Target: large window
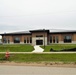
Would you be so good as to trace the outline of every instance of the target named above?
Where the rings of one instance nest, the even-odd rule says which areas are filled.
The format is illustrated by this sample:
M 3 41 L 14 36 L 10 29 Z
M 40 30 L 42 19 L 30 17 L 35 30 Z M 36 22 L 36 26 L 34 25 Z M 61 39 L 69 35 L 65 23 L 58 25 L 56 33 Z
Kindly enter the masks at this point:
M 72 41 L 72 36 L 68 35 L 67 35 L 65 36 L 64 37 L 64 43 L 71 43 Z
M 14 43 L 20 43 L 20 38 L 19 37 L 15 37 L 14 39 Z
M 7 38 L 3 38 L 3 43 L 7 43 Z

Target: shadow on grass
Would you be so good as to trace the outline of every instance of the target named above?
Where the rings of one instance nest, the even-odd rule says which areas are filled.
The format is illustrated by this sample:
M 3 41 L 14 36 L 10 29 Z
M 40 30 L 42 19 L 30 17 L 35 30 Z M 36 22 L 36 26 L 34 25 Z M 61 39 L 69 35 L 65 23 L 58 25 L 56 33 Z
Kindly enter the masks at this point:
M 7 60 L 4 58 L 0 58 L 0 62 L 1 61 Z
M 76 51 L 76 48 L 66 49 L 59 50 L 55 50 L 52 48 L 51 47 L 50 52 L 67 52 L 65 51 L 69 52 L 73 52 Z

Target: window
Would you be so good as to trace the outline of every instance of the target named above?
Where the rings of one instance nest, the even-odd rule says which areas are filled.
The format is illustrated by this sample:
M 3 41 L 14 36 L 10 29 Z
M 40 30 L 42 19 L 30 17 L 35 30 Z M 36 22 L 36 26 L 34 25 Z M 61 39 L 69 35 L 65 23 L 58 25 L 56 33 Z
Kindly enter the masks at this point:
M 50 36 L 50 43 L 52 43 L 52 36 Z
M 68 35 L 67 35 L 65 36 L 64 37 L 64 43 L 71 43 L 72 41 L 72 36 Z
M 10 43 L 10 40 L 8 38 L 8 43 Z
M 32 37 L 30 37 L 30 43 L 32 43 Z
M 36 37 L 43 37 L 43 35 L 36 35 Z
M 53 36 L 53 43 L 58 43 L 59 41 L 58 36 Z
M 59 42 L 58 37 L 57 35 L 55 38 L 55 42 L 58 43 Z
M 29 43 L 29 38 L 27 36 L 27 43 Z
M 55 36 L 53 36 L 53 43 L 55 43 Z
M 24 38 L 24 43 L 26 43 L 26 38 Z
M 3 38 L 3 43 L 7 43 L 7 38 Z
M 20 38 L 19 37 L 15 37 L 14 39 L 14 43 L 20 43 Z

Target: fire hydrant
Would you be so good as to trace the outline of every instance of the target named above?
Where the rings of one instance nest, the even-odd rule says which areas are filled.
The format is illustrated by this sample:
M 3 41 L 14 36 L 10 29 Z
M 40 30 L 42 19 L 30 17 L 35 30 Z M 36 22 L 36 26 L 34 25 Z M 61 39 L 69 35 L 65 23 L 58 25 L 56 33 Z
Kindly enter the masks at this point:
M 5 54 L 5 59 L 8 60 L 10 56 L 10 53 L 7 51 Z

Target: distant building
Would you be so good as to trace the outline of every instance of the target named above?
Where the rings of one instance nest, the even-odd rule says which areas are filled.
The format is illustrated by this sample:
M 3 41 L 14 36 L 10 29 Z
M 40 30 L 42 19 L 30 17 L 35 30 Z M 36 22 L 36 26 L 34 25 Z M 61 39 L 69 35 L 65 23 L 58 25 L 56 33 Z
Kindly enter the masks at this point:
M 76 31 L 56 31 L 52 32 L 49 30 L 42 29 L 40 30 L 31 30 L 27 32 L 26 31 L 20 32 L 8 33 L 4 34 L 0 34 L 2 37 L 2 43 L 9 44 L 19 44 L 17 43 L 21 44 L 25 44 L 38 45 L 43 45 L 56 44 L 66 44 L 67 43 L 72 44 L 76 44 Z

